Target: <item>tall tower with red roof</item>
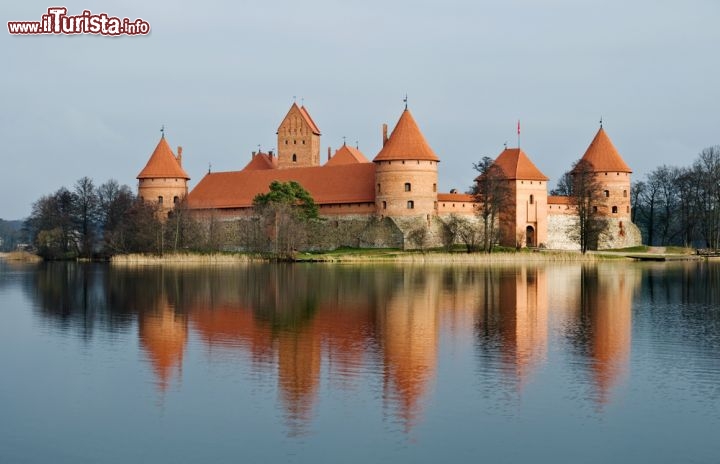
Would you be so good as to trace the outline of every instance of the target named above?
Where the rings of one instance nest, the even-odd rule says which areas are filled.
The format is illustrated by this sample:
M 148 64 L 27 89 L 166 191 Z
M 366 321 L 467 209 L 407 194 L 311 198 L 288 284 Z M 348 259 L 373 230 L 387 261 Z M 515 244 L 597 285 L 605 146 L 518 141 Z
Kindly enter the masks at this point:
M 290 109 L 278 128 L 277 133 L 278 168 L 288 168 L 299 167 L 320 166 L 320 131 L 318 127 L 310 116 L 306 108 L 293 103 Z
M 169 211 L 187 195 L 188 191 L 187 184 L 190 178 L 182 166 L 182 148 L 178 146 L 178 156 L 174 155 L 163 134 L 159 142 L 142 171 L 138 175 L 138 195 L 142 200 L 150 202 L 158 202 L 163 212 Z
M 547 239 L 547 184 L 548 178 L 536 167 L 525 153 L 519 148 L 507 148 L 495 159 L 495 165 L 499 166 L 509 183 L 511 199 L 501 215 L 501 243 L 506 246 L 525 246 L 534 247 L 545 243 Z
M 439 159 L 427 142 L 409 110 L 406 107 L 388 139 L 383 133 L 383 147 L 374 159 L 375 167 L 375 193 L 377 214 L 384 216 L 426 216 L 435 215 L 437 211 L 437 172 Z

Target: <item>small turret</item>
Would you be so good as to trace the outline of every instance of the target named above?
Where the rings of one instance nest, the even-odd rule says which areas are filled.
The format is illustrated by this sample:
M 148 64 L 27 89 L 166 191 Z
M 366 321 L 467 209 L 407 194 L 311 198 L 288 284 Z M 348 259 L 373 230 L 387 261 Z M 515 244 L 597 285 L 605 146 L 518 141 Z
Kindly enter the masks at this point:
M 158 203 L 161 207 L 162 211 L 166 212 L 170 210 L 188 194 L 187 184 L 190 178 L 181 165 L 182 159 L 182 147 L 178 147 L 178 157 L 175 156 L 163 135 L 143 170 L 138 175 L 138 196 L 145 201 Z

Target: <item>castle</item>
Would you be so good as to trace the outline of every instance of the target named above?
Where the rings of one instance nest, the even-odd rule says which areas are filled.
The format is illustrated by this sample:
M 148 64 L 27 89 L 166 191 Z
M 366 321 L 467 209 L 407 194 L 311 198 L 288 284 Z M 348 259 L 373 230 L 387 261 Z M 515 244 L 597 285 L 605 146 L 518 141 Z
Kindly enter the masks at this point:
M 224 221 L 239 220 L 253 215 L 253 199 L 259 193 L 267 192 L 272 181 L 296 181 L 310 193 L 318 206 L 320 215 L 338 222 L 372 217 L 391 221 L 401 236 L 399 245 L 406 247 L 405 239 L 410 229 L 422 225 L 430 230 L 437 229 L 437 221 L 455 214 L 473 221 L 476 217 L 476 204 L 472 195 L 454 192 L 442 193 L 438 191 L 438 166 L 441 160 L 427 142 L 407 106 L 388 137 L 387 124 L 383 125 L 382 148 L 371 162 L 358 149 L 345 144 L 333 153 L 328 147 L 327 161 L 321 165 L 320 130 L 305 107 L 293 103 L 277 130 L 277 153 L 253 152 L 251 160 L 240 171 L 208 172 L 188 194 L 189 177 L 182 167 L 182 147 L 175 156 L 163 135 L 145 167 L 138 176 L 138 194 L 143 200 L 160 202 L 162 211 L 168 212 L 187 195 L 187 205 L 198 216 L 212 214 Z M 501 244 L 508 246 L 543 246 L 554 249 L 579 249 L 579 243 L 568 234 L 578 214 L 568 197 L 548 195 L 548 179 L 520 148 L 507 148 L 494 160 L 508 181 L 511 198 L 500 223 Z M 592 166 L 593 175 L 604 193 L 593 207 L 608 222 L 608 228 L 599 244 L 600 248 L 615 248 L 640 244 L 640 233 L 630 219 L 630 170 L 601 126 L 582 158 Z

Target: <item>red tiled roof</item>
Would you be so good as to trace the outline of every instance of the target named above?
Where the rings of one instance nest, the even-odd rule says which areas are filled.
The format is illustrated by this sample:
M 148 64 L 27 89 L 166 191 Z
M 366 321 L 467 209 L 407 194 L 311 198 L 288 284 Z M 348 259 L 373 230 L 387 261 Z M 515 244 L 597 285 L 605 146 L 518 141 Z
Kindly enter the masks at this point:
M 277 169 L 277 157 L 275 157 L 265 153 L 259 152 L 253 156 L 252 160 L 243 168 L 243 171 L 248 170 L 258 170 Z
M 300 107 L 295 103 L 293 103 L 285 117 L 283 119 L 280 126 L 281 127 L 290 114 L 294 112 L 298 112 L 301 117 L 305 122 L 308 126 L 313 134 L 317 135 L 321 135 L 319 129 L 313 120 L 310 116 L 308 111 L 304 106 Z M 280 129 L 278 128 L 278 134 Z
M 320 135 L 320 131 L 318 127 L 315 123 L 314 121 L 307 110 L 304 106 L 304 105 L 299 108 L 301 113 L 310 127 L 312 131 L 315 135 Z
M 311 195 L 317 204 L 329 204 L 371 202 L 375 201 L 374 181 L 375 177 L 375 167 L 371 162 L 331 166 L 290 168 L 278 170 L 251 170 L 211 173 L 207 174 L 191 192 L 188 197 L 188 205 L 193 209 L 250 207 L 256 194 L 268 192 L 270 183 L 275 180 L 283 182 L 295 181 L 302 185 Z
M 358 149 L 343 144 L 341 148 L 337 150 L 331 158 L 324 166 L 331 166 L 347 164 L 370 163 Z
M 532 162 L 526 154 L 520 148 L 506 148 L 497 158 L 494 163 L 501 168 L 506 177 L 511 180 L 534 180 L 547 181 L 548 179 Z
M 624 172 L 631 173 L 632 171 L 622 158 L 603 128 L 600 128 L 584 155 L 582 159 L 590 163 L 593 167 L 593 171 L 598 172 Z
M 547 198 L 547 204 L 568 205 L 572 204 L 571 198 L 567 196 L 550 196 L 550 194 Z
M 138 174 L 137 179 L 150 178 L 178 178 L 191 179 L 186 172 L 181 166 L 171 149 L 163 135 L 143 170 Z
M 430 147 L 416 123 L 409 110 L 405 109 L 386 143 L 373 161 L 398 160 L 424 160 L 439 161 L 438 157 Z
M 437 197 L 438 201 L 455 202 L 475 202 L 474 196 L 469 194 L 451 193 L 438 193 Z

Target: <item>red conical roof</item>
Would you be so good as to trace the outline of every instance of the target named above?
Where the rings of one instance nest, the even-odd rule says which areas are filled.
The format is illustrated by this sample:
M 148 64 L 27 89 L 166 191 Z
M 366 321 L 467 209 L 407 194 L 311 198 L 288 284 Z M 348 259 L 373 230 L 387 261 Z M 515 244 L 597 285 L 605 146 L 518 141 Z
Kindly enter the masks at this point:
M 632 171 L 619 154 L 612 142 L 602 127 L 601 127 L 581 159 L 591 164 L 594 172 L 624 172 L 631 173 Z
M 182 167 L 163 136 L 159 142 L 143 170 L 138 174 L 137 179 L 150 178 L 178 178 L 191 179 Z
M 439 159 L 432 149 L 431 149 L 416 123 L 409 110 L 405 109 L 386 143 L 373 161 L 398 160 L 424 160 L 439 161 Z
M 506 148 L 498 157 L 494 163 L 501 168 L 507 179 L 512 180 L 534 180 L 547 181 L 548 179 L 532 162 L 526 154 L 519 148 Z

